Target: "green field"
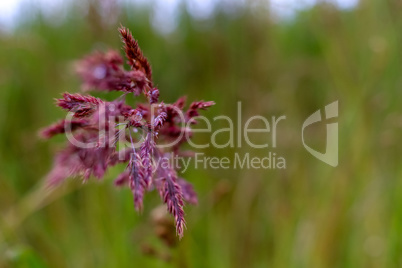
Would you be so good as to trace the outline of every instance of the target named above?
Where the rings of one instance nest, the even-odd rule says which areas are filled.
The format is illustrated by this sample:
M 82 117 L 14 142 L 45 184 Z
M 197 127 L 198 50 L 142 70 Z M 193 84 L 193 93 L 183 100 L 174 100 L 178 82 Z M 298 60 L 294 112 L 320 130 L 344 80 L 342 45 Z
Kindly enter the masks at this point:
M 16 29 L 11 32 L 0 31 L 0 267 L 73 267 L 212 267 L 339 268 L 402 267 L 402 146 L 401 142 L 402 125 L 402 3 L 397 0 L 362 0 L 357 9 L 341 11 L 326 3 L 300 12 L 293 18 L 278 22 L 263 8 L 246 8 L 229 13 L 219 8 L 209 20 L 195 20 L 183 9 L 180 14 L 177 30 L 167 35 L 160 34 L 151 24 L 149 9 L 130 7 L 116 10 L 117 18 L 102 17 L 96 4 L 85 13 L 76 6 L 68 10 L 65 20 L 46 17 L 36 10 L 25 10 Z M 160 91 L 162 100 L 173 102 L 184 94 L 191 100 L 213 100 L 217 104 L 203 114 L 210 119 L 222 114 L 237 119 L 237 104 L 241 102 L 243 123 L 254 114 L 268 117 L 286 115 L 286 120 L 279 123 L 276 148 L 272 148 L 271 136 L 259 133 L 253 135 L 255 141 L 271 144 L 267 149 L 254 149 L 243 142 L 243 146 L 223 149 L 210 147 L 196 150 L 208 156 L 235 158 L 236 154 L 262 157 L 271 152 L 286 158 L 286 169 L 235 169 L 189 168 L 182 176 L 192 182 L 199 196 L 199 206 L 185 206 L 187 226 L 182 241 L 174 238 L 174 230 L 160 238 L 160 223 L 156 223 L 155 214 L 162 202 L 155 191 L 146 196 L 142 215 L 135 212 L 130 189 L 115 189 L 113 180 L 125 166 L 118 166 L 109 171 L 103 181 L 93 179 L 84 184 L 78 179 L 70 179 L 52 192 L 44 188 L 44 178 L 51 168 L 54 153 L 63 146 L 64 136 L 43 142 L 38 136 L 38 130 L 64 116 L 64 112 L 54 106 L 54 99 L 64 92 L 79 92 L 80 81 L 72 69 L 73 62 L 95 49 L 122 48 L 117 30 L 120 23 L 130 28 L 153 67 L 154 80 Z M 334 168 L 319 161 L 305 150 L 301 141 L 301 128 L 304 120 L 315 111 L 339 100 L 339 165 Z M 325 147 L 325 122 L 309 130 L 306 142 L 318 150 Z M 212 139 L 208 133 L 197 133 L 193 139 L 200 144 Z M 96 96 L 112 99 L 118 97 L 116 93 L 97 93 Z M 228 126 L 222 120 L 212 124 L 213 130 Z M 228 137 L 223 134 L 217 138 L 224 144 Z

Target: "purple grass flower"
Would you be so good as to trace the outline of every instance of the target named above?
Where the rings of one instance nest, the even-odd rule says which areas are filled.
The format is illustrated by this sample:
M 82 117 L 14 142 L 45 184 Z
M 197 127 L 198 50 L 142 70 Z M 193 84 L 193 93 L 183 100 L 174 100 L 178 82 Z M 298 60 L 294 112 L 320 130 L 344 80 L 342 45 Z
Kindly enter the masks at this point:
M 153 86 L 151 66 L 128 29 L 121 27 L 119 31 L 124 45 L 124 51 L 131 69 L 126 71 L 123 67 L 124 60 L 118 52 L 111 50 L 104 52 L 96 52 L 77 62 L 76 69 L 83 82 L 82 87 L 84 91 L 92 90 L 105 91 L 119 91 L 123 94 L 115 100 L 110 102 L 88 95 L 64 93 L 62 98 L 56 100 L 57 106 L 69 112 L 69 117 L 56 123 L 41 131 L 41 137 L 50 138 L 58 134 L 66 134 L 68 138 L 67 146 L 56 155 L 53 168 L 48 175 L 48 183 L 56 186 L 69 177 L 80 176 L 85 181 L 92 176 L 99 179 L 103 178 L 108 168 L 123 162 L 127 166 L 114 182 L 117 187 L 128 186 L 132 191 L 135 209 L 140 212 L 143 208 L 143 200 L 146 192 L 157 189 L 168 210 L 175 218 L 177 235 L 181 238 L 186 225 L 183 208 L 185 201 L 191 204 L 198 204 L 197 196 L 191 184 L 178 176 L 173 166 L 167 168 L 155 164 L 175 156 L 192 155 L 189 151 L 181 152 L 180 147 L 192 135 L 191 128 L 181 126 L 186 123 L 195 124 L 199 111 L 209 108 L 214 102 L 193 102 L 185 113 L 185 97 L 179 98 L 173 105 L 159 102 L 160 91 Z M 125 103 L 125 96 L 131 93 L 137 96 L 143 94 L 148 103 L 137 103 L 135 108 Z M 170 142 L 175 141 L 171 148 L 161 149 L 156 145 L 160 142 Z

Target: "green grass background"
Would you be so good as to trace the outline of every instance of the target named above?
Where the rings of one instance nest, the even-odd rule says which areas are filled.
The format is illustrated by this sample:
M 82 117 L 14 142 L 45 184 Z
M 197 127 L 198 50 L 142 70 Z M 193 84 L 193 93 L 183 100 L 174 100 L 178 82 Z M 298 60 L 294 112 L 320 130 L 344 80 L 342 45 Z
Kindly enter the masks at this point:
M 340 11 L 328 4 L 321 4 L 297 14 L 295 18 L 278 23 L 263 8 L 245 8 L 229 14 L 218 9 L 208 21 L 195 20 L 182 9 L 177 30 L 169 35 L 161 35 L 150 25 L 150 13 L 144 8 L 125 7 L 115 20 L 99 16 L 99 6 L 94 2 L 87 14 L 74 7 L 67 11 L 67 19 L 60 21 L 49 20 L 37 10 L 29 8 L 14 31 L 0 34 L 0 267 L 200 267 L 294 267 L 298 268 L 325 267 L 402 267 L 402 169 L 401 165 L 402 91 L 402 3 L 396 0 L 361 1 L 355 10 Z M 161 200 L 154 191 L 146 196 L 144 213 L 136 214 L 129 189 L 115 189 L 112 181 L 123 167 L 112 168 L 103 181 L 92 180 L 85 185 L 76 179 L 69 180 L 53 192 L 44 191 L 41 186 L 44 177 L 51 167 L 53 154 L 63 145 L 63 136 L 47 142 L 38 139 L 37 130 L 65 115 L 54 104 L 53 99 L 65 91 L 78 92 L 80 84 L 71 67 L 73 61 L 96 49 L 121 48 L 117 28 L 120 22 L 132 30 L 153 67 L 154 79 L 160 90 L 162 101 L 171 102 L 186 94 L 189 100 L 212 100 L 217 103 L 205 116 L 227 115 L 233 119 L 237 118 L 237 102 L 241 100 L 243 121 L 256 114 L 268 117 L 286 115 L 287 119 L 279 124 L 277 148 L 255 150 L 248 146 L 222 149 L 208 148 L 200 150 L 208 156 L 233 157 L 234 153 L 265 157 L 269 151 L 286 158 L 287 169 L 189 169 L 183 176 L 193 183 L 199 195 L 199 206 L 185 206 L 187 225 L 184 238 L 174 246 L 168 246 L 156 235 L 151 213 Z M 317 160 L 304 149 L 301 142 L 301 127 L 304 120 L 313 112 L 336 100 L 339 100 L 339 167 L 333 168 Z M 323 122 L 311 130 L 307 142 L 314 148 L 325 148 L 325 126 Z M 210 134 L 198 133 L 195 138 L 198 143 L 210 141 Z M 270 136 L 255 134 L 255 141 L 270 142 Z M 222 120 L 213 124 L 213 130 L 227 126 Z M 228 137 L 223 134 L 218 139 L 223 143 Z M 97 94 L 110 99 L 117 95 Z

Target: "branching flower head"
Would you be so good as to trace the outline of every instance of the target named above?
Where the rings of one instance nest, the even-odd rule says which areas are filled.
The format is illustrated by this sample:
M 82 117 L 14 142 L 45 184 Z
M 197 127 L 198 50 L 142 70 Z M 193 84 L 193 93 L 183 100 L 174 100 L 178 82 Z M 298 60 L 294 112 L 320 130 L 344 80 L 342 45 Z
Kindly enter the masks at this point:
M 67 118 L 44 129 L 41 133 L 44 138 L 50 138 L 58 134 L 66 134 L 69 141 L 65 149 L 56 154 L 53 170 L 48 174 L 48 184 L 57 185 L 72 176 L 81 176 L 84 181 L 93 176 L 102 179 L 108 168 L 120 163 L 125 163 L 126 167 L 115 181 L 115 186 L 128 186 L 134 195 L 134 207 L 140 212 L 143 208 L 143 197 L 146 192 L 157 189 L 168 210 L 175 218 L 177 235 L 181 238 L 185 227 L 184 210 L 184 203 L 197 204 L 197 196 L 191 184 L 178 176 L 174 166 L 169 164 L 161 165 L 180 153 L 180 147 L 191 135 L 190 125 L 195 123 L 200 111 L 215 104 L 210 101 L 206 102 L 202 101 L 194 102 L 184 112 L 185 98 L 180 98 L 176 103 L 168 104 L 159 101 L 159 90 L 153 86 L 151 66 L 128 29 L 121 27 L 120 32 L 130 70 L 124 70 L 123 65 L 124 61 L 118 52 L 112 50 L 105 52 L 96 52 L 77 62 L 76 69 L 83 82 L 82 88 L 84 92 L 91 90 L 106 91 L 119 91 L 123 94 L 114 101 L 107 101 L 88 95 L 64 93 L 62 98 L 56 100 L 56 105 L 69 112 Z M 145 95 L 147 103 L 137 103 L 135 108 L 125 103 L 125 98 L 129 93 L 136 96 Z M 158 146 L 159 142 L 166 146 Z

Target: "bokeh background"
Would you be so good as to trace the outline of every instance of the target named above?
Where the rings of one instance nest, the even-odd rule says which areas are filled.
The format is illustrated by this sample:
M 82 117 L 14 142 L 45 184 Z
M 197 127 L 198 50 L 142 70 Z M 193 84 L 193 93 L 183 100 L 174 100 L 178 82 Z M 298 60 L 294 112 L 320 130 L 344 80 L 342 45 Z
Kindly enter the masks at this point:
M 20 5 L 5 1 L 1 3 L 0 61 L 0 267 L 278 267 L 402 267 L 402 175 L 400 138 L 402 125 L 402 2 L 398 0 L 324 1 L 236 1 L 95 1 L 19 1 Z M 287 169 L 215 169 L 191 168 L 181 175 L 193 183 L 199 195 L 199 206 L 185 206 L 187 225 L 184 238 L 178 243 L 171 228 L 170 218 L 161 213 L 159 195 L 154 192 L 147 195 L 143 214 L 134 212 L 131 190 L 113 188 L 113 180 L 123 167 L 112 168 L 103 181 L 92 180 L 84 185 L 77 179 L 69 180 L 53 192 L 43 188 L 43 179 L 51 168 L 53 155 L 63 145 L 64 137 L 42 142 L 37 135 L 38 130 L 65 115 L 55 106 L 53 99 L 65 91 L 79 92 L 80 82 L 71 67 L 75 60 L 94 50 L 121 47 L 117 29 L 120 23 L 130 28 L 153 67 L 155 82 L 161 90 L 161 98 L 169 103 L 186 94 L 189 100 L 212 100 L 217 103 L 205 116 L 225 115 L 237 119 L 237 102 L 241 101 L 243 119 L 259 114 L 267 117 L 285 115 L 287 119 L 279 124 L 277 148 L 255 150 L 249 147 L 218 149 L 212 147 L 200 150 L 207 155 L 233 158 L 234 153 L 264 156 L 271 151 L 286 159 Z M 339 167 L 333 168 L 317 160 L 304 149 L 301 142 L 301 127 L 304 120 L 315 111 L 336 100 L 339 104 Z M 307 143 L 318 150 L 325 148 L 325 123 L 319 123 L 308 131 Z M 209 141 L 210 135 L 198 132 L 194 139 L 199 143 Z M 270 143 L 271 136 L 255 134 L 255 141 Z M 222 121 L 212 125 L 214 130 L 225 126 Z M 227 136 L 218 137 L 223 143 Z M 111 95 L 99 94 L 107 99 Z

